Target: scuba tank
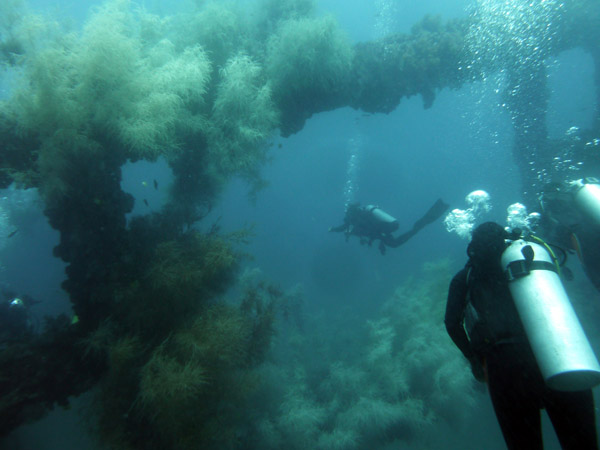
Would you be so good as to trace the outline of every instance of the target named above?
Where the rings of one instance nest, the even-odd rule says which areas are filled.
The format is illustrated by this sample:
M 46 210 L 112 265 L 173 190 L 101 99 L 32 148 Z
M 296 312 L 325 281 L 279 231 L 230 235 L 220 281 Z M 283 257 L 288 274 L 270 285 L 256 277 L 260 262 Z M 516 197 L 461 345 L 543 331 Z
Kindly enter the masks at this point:
M 368 205 L 364 208 L 370 213 L 378 227 L 379 231 L 385 234 L 391 233 L 397 230 L 399 226 L 397 219 L 387 213 L 377 206 L 373 205 Z
M 585 335 L 562 284 L 558 274 L 558 267 L 549 248 L 538 243 L 519 239 L 511 242 L 502 254 L 501 263 L 507 277 L 513 299 L 539 367 L 547 385 L 553 389 L 561 391 L 577 391 L 591 388 L 600 383 L 600 365 Z
M 598 224 L 600 224 L 600 186 L 599 182 L 596 178 L 588 177 L 590 178 L 581 179 L 570 183 L 573 190 L 574 201 L 577 206 L 577 208 Z

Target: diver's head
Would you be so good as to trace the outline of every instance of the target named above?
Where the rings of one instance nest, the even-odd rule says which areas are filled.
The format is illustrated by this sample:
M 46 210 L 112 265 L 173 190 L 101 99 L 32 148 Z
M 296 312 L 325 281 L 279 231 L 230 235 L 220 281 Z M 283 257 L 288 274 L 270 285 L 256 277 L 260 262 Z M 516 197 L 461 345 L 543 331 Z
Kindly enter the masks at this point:
M 505 229 L 500 225 L 494 222 L 487 222 L 478 226 L 472 233 L 472 239 L 467 249 L 467 254 L 474 265 L 485 270 L 500 270 L 500 264 L 501 256 L 506 247 L 506 240 L 509 236 Z

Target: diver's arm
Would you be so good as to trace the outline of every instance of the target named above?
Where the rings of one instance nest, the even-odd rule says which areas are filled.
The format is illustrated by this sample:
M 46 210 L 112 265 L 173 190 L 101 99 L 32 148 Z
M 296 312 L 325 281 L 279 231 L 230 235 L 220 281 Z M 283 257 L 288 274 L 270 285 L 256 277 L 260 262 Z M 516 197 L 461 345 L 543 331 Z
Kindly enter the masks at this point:
M 449 289 L 444 322 L 448 333 L 455 344 L 467 359 L 471 360 L 474 356 L 468 337 L 463 326 L 464 315 L 467 303 L 467 277 L 468 269 L 465 268 L 458 272 L 452 280 Z
M 348 227 L 347 224 L 342 224 L 342 225 L 335 227 L 331 227 L 329 228 L 329 232 L 342 232 L 347 231 Z

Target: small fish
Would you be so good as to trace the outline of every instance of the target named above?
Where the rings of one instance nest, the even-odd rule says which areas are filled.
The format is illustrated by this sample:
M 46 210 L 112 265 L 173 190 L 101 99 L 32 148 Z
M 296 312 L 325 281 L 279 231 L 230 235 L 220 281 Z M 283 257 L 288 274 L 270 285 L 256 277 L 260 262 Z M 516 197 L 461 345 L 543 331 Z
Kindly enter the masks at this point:
M 282 143 L 279 143 L 278 146 L 279 150 L 280 149 L 283 147 Z
M 154 179 L 153 182 L 155 190 L 158 190 L 158 183 L 156 179 Z
M 149 203 L 148 203 L 147 199 L 143 199 L 144 204 L 148 207 L 149 207 Z
M 9 233 L 7 237 L 8 238 L 10 238 L 14 236 L 18 231 L 18 229 L 15 229 L 15 230 Z
M 142 181 L 141 183 L 143 187 L 147 187 L 148 185 L 149 184 L 145 181 Z

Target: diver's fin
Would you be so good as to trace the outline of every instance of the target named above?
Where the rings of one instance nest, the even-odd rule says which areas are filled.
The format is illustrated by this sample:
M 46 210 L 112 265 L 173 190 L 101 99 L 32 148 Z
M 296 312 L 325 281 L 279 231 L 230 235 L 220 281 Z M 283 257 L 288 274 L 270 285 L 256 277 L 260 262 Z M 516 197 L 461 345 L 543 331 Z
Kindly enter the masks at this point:
M 418 220 L 413 226 L 413 229 L 418 230 L 433 222 L 442 216 L 448 208 L 449 206 L 448 204 L 444 203 L 442 199 L 438 199 L 426 213 L 423 217 Z

